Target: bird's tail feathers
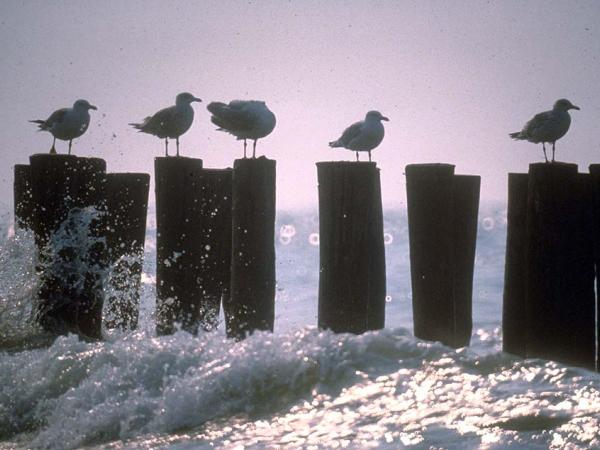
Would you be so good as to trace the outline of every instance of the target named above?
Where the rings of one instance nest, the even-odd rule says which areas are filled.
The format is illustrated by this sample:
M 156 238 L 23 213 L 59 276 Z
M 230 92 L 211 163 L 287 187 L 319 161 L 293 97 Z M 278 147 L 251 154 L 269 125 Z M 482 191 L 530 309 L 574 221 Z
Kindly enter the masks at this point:
M 333 148 L 340 147 L 343 145 L 338 141 L 340 140 L 335 140 L 337 141 L 333 141 L 329 142 L 329 146 Z
M 44 130 L 46 130 L 46 121 L 44 120 L 29 120 L 29 122 L 37 124 L 39 128 L 39 131 Z
M 527 138 L 521 134 L 523 133 L 521 131 L 519 132 L 510 133 L 509 136 L 513 139 L 518 140 L 522 140 Z
M 128 124 L 139 131 L 143 131 L 145 126 L 146 126 L 151 118 L 150 116 L 148 117 L 147 117 L 140 123 L 130 123 Z

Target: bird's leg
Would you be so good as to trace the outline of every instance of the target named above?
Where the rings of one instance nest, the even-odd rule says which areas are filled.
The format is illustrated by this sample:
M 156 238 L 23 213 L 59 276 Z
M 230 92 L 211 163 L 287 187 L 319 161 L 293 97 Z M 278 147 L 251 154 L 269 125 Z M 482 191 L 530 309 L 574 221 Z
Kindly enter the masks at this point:
M 50 150 L 50 154 L 54 154 L 58 153 L 56 151 L 55 145 L 56 139 L 56 138 L 53 139 L 53 143 L 52 146 Z
M 165 156 L 169 156 L 168 153 L 168 138 L 165 138 Z
M 552 162 L 555 162 L 555 142 L 553 142 L 552 145 Z
M 179 141 L 177 136 L 176 141 L 176 156 L 179 157 Z
M 356 160 L 358 163 L 359 159 L 359 152 L 358 151 L 354 152 L 356 153 Z
M 368 153 L 369 158 L 369 162 L 371 162 L 371 150 L 369 150 Z
M 69 147 L 68 152 L 69 156 L 71 154 L 72 140 L 69 140 Z
M 546 153 L 545 144 L 546 143 L 542 142 L 543 146 L 543 151 L 545 159 L 545 162 L 549 162 L 548 161 Z
M 246 154 L 247 148 L 247 141 L 248 140 L 244 139 L 244 160 L 247 156 L 247 152 Z
M 253 143 L 253 158 L 256 158 L 256 148 L 257 140 L 255 139 Z

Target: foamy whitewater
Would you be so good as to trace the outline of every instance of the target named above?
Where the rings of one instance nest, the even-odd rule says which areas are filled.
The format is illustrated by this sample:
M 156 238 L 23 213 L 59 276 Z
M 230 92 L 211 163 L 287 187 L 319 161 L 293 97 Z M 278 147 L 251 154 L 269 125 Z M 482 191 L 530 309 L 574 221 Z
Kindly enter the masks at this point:
M 10 236 L 11 217 L 3 213 L 0 228 L 0 449 L 31 448 L 66 449 L 83 447 L 117 449 L 167 448 L 172 449 L 223 448 L 397 448 L 493 449 L 600 448 L 600 376 L 592 372 L 542 360 L 516 358 L 501 351 L 501 309 L 507 211 L 500 204 L 483 205 L 480 216 L 474 291 L 474 331 L 470 347 L 457 350 L 413 338 L 406 214 L 402 211 L 385 211 L 388 304 L 385 330 L 360 335 L 338 335 L 316 329 L 318 277 L 318 216 L 310 211 L 277 214 L 277 289 L 275 333 L 256 333 L 241 343 L 225 339 L 223 328 L 194 337 L 184 332 L 157 338 L 154 332 L 155 237 L 153 212 L 149 216 L 140 324 L 137 333 L 108 333 L 104 342 L 87 343 L 70 334 L 50 342 L 30 321 L 36 279 L 33 237 L 24 233 Z

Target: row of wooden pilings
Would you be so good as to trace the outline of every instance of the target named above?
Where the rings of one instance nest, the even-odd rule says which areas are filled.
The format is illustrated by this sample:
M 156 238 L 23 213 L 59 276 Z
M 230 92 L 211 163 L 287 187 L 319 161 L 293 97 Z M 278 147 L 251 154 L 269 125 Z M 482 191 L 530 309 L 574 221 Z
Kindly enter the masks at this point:
M 264 158 L 235 160 L 234 169 L 204 169 L 200 159 L 169 157 L 155 159 L 157 232 L 156 246 L 157 333 L 169 334 L 178 326 L 191 332 L 216 326 L 222 303 L 228 337 L 241 338 L 255 330 L 273 330 L 275 314 L 275 161 Z M 39 322 L 51 332 L 75 332 L 92 339 L 101 337 L 103 287 L 97 267 L 115 268 L 107 306 L 108 326 L 126 328 L 136 327 L 149 180 L 148 174 L 107 174 L 104 160 L 61 155 L 33 155 L 28 166 L 15 166 L 15 217 L 18 225 L 32 227 L 40 250 Z M 531 164 L 529 174 L 509 174 L 508 230 L 503 317 L 504 350 L 517 355 L 552 359 L 594 369 L 598 351 L 594 280 L 600 266 L 600 165 L 591 167 L 591 175 L 578 174 L 575 164 Z M 456 174 L 450 164 L 414 164 L 406 167 L 414 333 L 418 337 L 456 347 L 468 345 L 472 331 L 472 295 L 480 177 Z M 384 327 L 386 283 L 381 194 L 379 171 L 374 163 L 318 162 L 320 257 L 318 326 L 338 332 L 360 333 Z M 81 212 L 91 205 L 101 212 L 90 229 L 93 243 L 48 242 L 76 234 L 71 228 L 82 222 Z
M 204 169 L 200 159 L 177 157 L 155 159 L 157 232 L 156 241 L 157 333 L 171 334 L 177 326 L 194 333 L 201 327 L 209 330 L 217 324 L 222 303 L 228 336 L 240 338 L 255 330 L 273 330 L 275 313 L 275 260 L 274 237 L 275 211 L 275 161 L 264 158 L 235 160 L 234 169 Z M 101 337 L 103 287 L 99 269 L 111 267 L 105 322 L 109 327 L 136 328 L 149 182 L 148 174 L 107 174 L 104 160 L 61 155 L 33 155 L 29 165 L 15 165 L 15 216 L 17 225 L 33 228 L 40 251 L 39 321 L 49 332 L 75 332 L 91 338 Z M 418 337 L 440 341 L 456 347 L 468 344 L 471 333 L 471 303 L 480 177 L 455 176 L 452 164 L 407 166 L 415 333 Z M 336 331 L 360 333 L 385 327 L 386 275 L 380 176 L 375 163 L 318 162 L 320 259 L 318 326 Z M 91 238 L 98 238 L 97 246 L 58 238 L 74 231 L 63 224 L 81 225 L 81 215 L 87 206 L 99 212 L 91 228 Z

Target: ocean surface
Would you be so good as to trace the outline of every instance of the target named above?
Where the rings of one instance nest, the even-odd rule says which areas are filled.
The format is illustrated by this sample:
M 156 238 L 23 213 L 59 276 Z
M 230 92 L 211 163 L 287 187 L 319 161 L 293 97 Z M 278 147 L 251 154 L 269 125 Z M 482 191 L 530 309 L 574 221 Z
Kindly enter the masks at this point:
M 87 343 L 70 334 L 50 342 L 30 320 L 36 281 L 33 237 L 12 232 L 10 213 L 0 210 L 0 449 L 27 448 L 68 449 L 82 447 L 96 449 L 322 448 L 447 449 L 600 449 L 600 375 L 546 360 L 516 358 L 501 351 L 501 312 L 506 226 L 505 205 L 493 203 L 481 206 L 474 287 L 474 326 L 471 347 L 456 350 L 413 338 L 407 224 L 405 210 L 385 210 L 387 280 L 386 329 L 358 336 L 332 333 L 316 329 L 318 277 L 318 215 L 312 210 L 277 213 L 277 287 L 275 333 L 257 333 L 240 343 L 225 338 L 222 324 L 216 331 L 193 336 L 182 331 L 159 338 L 154 334 L 155 258 L 154 214 L 149 216 L 139 330 L 133 333 L 107 332 L 104 342 Z

